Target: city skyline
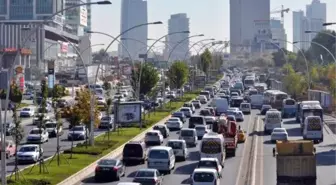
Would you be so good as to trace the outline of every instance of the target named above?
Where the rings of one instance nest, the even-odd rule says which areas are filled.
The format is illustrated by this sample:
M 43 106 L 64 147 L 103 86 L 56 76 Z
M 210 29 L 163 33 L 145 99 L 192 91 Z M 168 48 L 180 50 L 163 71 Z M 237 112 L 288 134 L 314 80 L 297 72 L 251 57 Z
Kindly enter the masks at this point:
M 203 0 L 185 0 L 181 2 L 176 0 L 166 1 L 159 1 L 147 0 L 148 4 L 148 21 L 162 21 L 164 25 L 149 26 L 148 31 L 148 38 L 158 38 L 163 35 L 167 34 L 168 26 L 168 20 L 171 14 L 182 13 L 186 13 L 191 20 L 190 27 L 191 34 L 205 34 L 205 38 L 210 38 L 214 37 L 218 40 L 227 40 L 230 38 L 229 21 L 230 17 L 229 5 L 229 1 L 215 0 L 211 4 Z M 121 0 L 114 0 L 112 6 L 106 7 L 93 6 L 92 20 L 94 29 L 98 29 L 113 35 L 118 35 L 120 31 L 119 25 L 120 23 L 120 18 Z M 282 5 L 286 8 L 290 8 L 290 12 L 285 14 L 284 23 L 288 40 L 292 40 L 292 11 L 300 10 L 300 9 L 305 11 L 306 5 L 311 3 L 313 0 L 305 0 L 295 1 L 285 0 L 279 1 L 275 0 L 271 0 L 271 11 L 280 10 Z M 320 1 L 327 4 L 327 22 L 336 22 L 336 14 L 332 8 L 336 6 L 336 1 L 332 0 L 324 0 Z M 102 43 L 108 44 L 110 42 L 104 36 L 93 34 L 92 39 L 93 44 Z M 103 21 L 100 20 L 105 17 L 109 17 L 110 26 Z M 113 44 L 109 50 L 117 50 L 118 46 Z M 280 18 L 280 14 L 274 14 L 270 17 Z M 209 7 L 209 11 L 205 11 L 203 7 Z M 336 26 L 330 26 L 329 29 L 335 29 Z M 288 44 L 288 49 L 291 50 L 292 46 Z M 99 46 L 93 49 L 100 50 Z M 193 41 L 200 40 L 195 38 L 194 37 Z M 206 13 L 199 13 L 201 12 L 208 12 Z

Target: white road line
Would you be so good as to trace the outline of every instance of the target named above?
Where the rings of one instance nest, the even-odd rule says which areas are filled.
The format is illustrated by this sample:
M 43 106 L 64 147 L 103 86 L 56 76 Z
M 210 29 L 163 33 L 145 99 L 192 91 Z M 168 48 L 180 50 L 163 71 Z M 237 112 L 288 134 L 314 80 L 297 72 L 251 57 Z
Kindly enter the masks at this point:
M 252 114 L 250 117 L 249 115 L 248 127 L 246 133 L 247 131 L 246 142 L 244 144 L 243 151 L 239 166 L 238 170 L 238 174 L 237 174 L 235 182 L 236 182 L 235 185 L 239 185 L 239 179 L 241 179 L 240 176 L 242 168 L 244 158 L 246 151 L 248 139 L 249 130 L 251 123 L 250 125 Z M 252 120 L 254 120 L 253 118 Z
M 264 160 L 264 156 L 265 156 L 263 152 L 264 152 L 263 147 L 264 147 L 263 145 L 264 137 L 260 136 L 263 137 L 259 139 L 261 139 L 260 146 L 261 144 L 260 151 L 260 173 L 259 171 L 260 177 L 259 184 L 262 185 L 263 185 L 264 179 L 264 165 L 263 167 L 264 163 L 263 164 Z M 262 131 L 262 123 L 260 123 L 260 131 Z M 260 121 L 260 117 L 258 117 L 258 124 Z
M 257 162 L 256 164 L 257 159 L 258 143 L 259 138 L 260 137 L 256 136 L 255 141 L 256 144 L 253 152 L 252 170 L 251 185 L 255 185 L 256 181 L 256 166 Z M 259 131 L 259 121 L 257 121 L 257 127 Z

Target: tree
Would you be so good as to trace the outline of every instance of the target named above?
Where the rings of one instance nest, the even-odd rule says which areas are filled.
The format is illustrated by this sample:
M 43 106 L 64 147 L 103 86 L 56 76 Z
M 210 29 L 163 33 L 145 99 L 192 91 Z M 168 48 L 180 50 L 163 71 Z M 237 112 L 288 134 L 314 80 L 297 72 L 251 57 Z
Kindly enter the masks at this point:
M 170 67 L 167 75 L 169 79 L 170 83 L 170 88 L 174 88 L 178 89 L 182 88 L 182 87 L 188 80 L 189 73 L 189 69 L 186 63 L 181 61 L 175 61 Z
M 160 78 L 159 75 L 159 73 L 151 64 L 147 63 L 141 64 L 137 63 L 139 64 L 135 64 L 135 66 L 132 70 L 131 84 L 133 89 L 136 96 L 135 97 L 139 95 L 139 94 L 143 94 L 145 95 L 149 93 L 152 89 L 154 87 L 155 87 L 158 82 Z M 140 93 L 138 92 L 139 90 L 139 79 L 140 81 Z M 140 75 L 141 73 L 141 77 Z
M 17 110 L 21 103 L 22 98 L 22 93 L 18 86 L 17 86 L 14 84 L 12 84 L 11 87 L 12 95 L 12 99 L 14 95 L 16 101 L 13 108 L 13 113 L 12 118 L 13 116 L 13 122 L 15 126 L 14 128 L 10 130 L 10 136 L 11 134 L 15 143 L 15 151 L 18 151 L 18 147 L 20 144 L 20 143 L 24 137 L 24 130 L 22 126 L 21 125 L 21 120 L 18 116 L 17 114 Z M 20 176 L 18 165 L 18 158 L 16 154 L 15 156 L 15 166 L 12 174 L 13 174 L 16 176 L 14 177 L 15 181 L 19 180 L 19 174 Z M 18 99 L 19 100 L 21 95 L 21 99 L 19 102 Z
M 100 50 L 99 51 L 92 54 L 93 56 L 93 61 L 98 62 L 103 62 L 107 60 L 108 60 L 109 56 L 107 53 L 106 54 L 104 49 L 102 49 Z
M 336 46 L 335 39 L 329 35 L 326 34 L 330 34 L 336 36 L 336 32 L 331 30 L 323 30 L 315 36 L 315 38 L 311 41 L 316 42 L 324 46 L 335 55 L 335 48 Z M 334 62 L 334 61 L 331 55 L 325 49 L 320 46 L 316 44 L 311 44 L 311 45 L 308 51 L 311 59 L 312 60 L 319 64 L 321 61 L 320 55 L 321 56 L 322 55 L 324 63 L 330 63 Z
M 300 95 L 305 91 L 307 90 L 307 81 L 304 76 L 303 76 L 300 74 L 295 72 L 291 64 L 286 64 L 283 68 L 283 70 L 288 72 L 288 74 L 284 77 L 283 81 L 286 92 L 287 92 L 292 95 L 295 100 L 299 94 Z
M 209 69 L 212 62 L 212 58 L 211 53 L 208 48 L 201 54 L 201 59 L 199 64 L 199 68 L 207 75 L 208 75 Z
M 286 58 L 289 53 L 290 52 L 285 49 L 283 47 L 280 51 L 280 48 L 277 52 L 273 52 L 272 55 L 272 57 L 274 61 L 275 66 L 277 67 L 281 67 L 285 65 L 287 61 L 287 58 Z
M 91 119 L 91 100 L 90 102 L 91 94 L 89 90 L 90 89 L 82 89 L 84 90 L 80 90 L 77 94 L 77 98 L 78 98 L 77 102 L 73 107 L 73 113 L 75 113 L 79 116 L 80 120 L 80 122 L 85 124 L 86 128 L 88 128 L 90 132 L 90 133 L 95 131 L 90 129 Z M 100 111 L 97 104 L 97 101 L 94 101 L 93 109 L 94 117 L 94 126 L 97 127 L 100 121 L 99 115 L 100 113 Z
M 67 119 L 67 120 L 70 124 L 72 128 L 73 127 L 80 124 L 81 123 L 81 119 L 78 110 L 79 112 L 79 109 L 72 107 L 70 110 L 71 114 L 69 115 L 72 115 L 68 118 Z M 72 157 L 72 153 L 74 145 L 74 141 L 72 138 L 71 142 L 71 146 L 70 150 L 71 150 L 70 156 L 70 160 Z M 73 133 L 74 135 L 74 131 L 73 129 Z

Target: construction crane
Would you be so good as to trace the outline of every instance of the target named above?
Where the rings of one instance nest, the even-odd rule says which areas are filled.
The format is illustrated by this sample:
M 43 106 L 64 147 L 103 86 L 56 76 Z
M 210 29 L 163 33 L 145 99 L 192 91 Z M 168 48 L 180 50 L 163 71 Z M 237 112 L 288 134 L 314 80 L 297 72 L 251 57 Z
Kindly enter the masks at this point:
M 280 13 L 281 15 L 281 22 L 283 25 L 284 21 L 284 13 L 287 13 L 291 10 L 288 8 L 284 9 L 284 8 L 283 4 L 281 10 L 273 11 L 269 13 L 273 14 Z

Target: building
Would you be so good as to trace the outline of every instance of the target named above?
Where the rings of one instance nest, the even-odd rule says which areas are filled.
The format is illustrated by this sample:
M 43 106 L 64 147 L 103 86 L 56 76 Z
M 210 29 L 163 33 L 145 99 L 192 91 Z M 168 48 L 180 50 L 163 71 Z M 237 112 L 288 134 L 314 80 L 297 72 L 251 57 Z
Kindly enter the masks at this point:
M 173 14 L 168 21 L 168 43 L 170 46 L 167 60 L 169 60 L 169 62 L 177 60 L 184 60 L 185 56 L 189 57 L 189 41 L 188 36 L 189 38 L 189 33 L 184 33 L 172 34 L 176 32 L 190 31 L 189 24 L 189 19 L 185 13 L 181 13 L 179 14 Z M 175 45 L 178 44 L 177 48 Z
M 255 1 L 247 0 L 239 0 L 241 1 L 234 0 L 230 0 L 230 47 L 231 53 L 238 53 L 242 51 L 251 51 L 253 45 L 260 45 L 260 40 L 270 39 L 270 0 L 253 0 Z
M 148 22 L 147 9 L 147 1 L 143 0 L 122 0 L 121 9 L 121 24 L 120 29 L 121 27 L 120 34 L 127 30 L 137 25 L 143 24 Z M 139 59 L 139 54 L 145 54 L 147 50 L 148 26 L 142 26 L 135 29 L 129 31 L 121 35 L 121 41 L 126 48 L 127 48 L 128 52 L 127 52 L 124 47 L 118 47 L 120 54 L 121 58 L 129 57 L 128 51 L 131 55 L 133 60 Z
M 295 45 L 298 47 L 294 47 L 293 50 L 294 52 L 298 52 L 298 49 L 302 49 L 305 50 L 309 49 L 310 45 L 310 43 L 309 42 L 313 40 L 316 35 L 316 33 L 310 33 L 308 34 L 304 32 L 308 30 L 310 31 L 314 31 L 318 32 L 323 30 L 325 28 L 321 25 L 326 21 L 326 5 L 325 3 L 321 3 L 320 0 L 313 0 L 311 4 L 307 5 L 306 6 L 306 15 L 303 14 L 305 13 L 301 10 L 297 11 L 293 11 L 293 41 L 306 41 L 304 42 L 300 42 Z
M 309 25 L 308 29 L 311 31 L 321 32 L 324 28 L 322 24 L 326 22 L 326 3 L 321 3 L 320 0 L 312 0 L 312 3 L 308 5 L 306 5 L 306 15 Z M 308 41 L 312 41 L 315 38 L 316 34 L 317 33 L 311 33 L 309 34 L 308 35 Z
M 53 17 L 53 19 L 45 23 L 42 23 L 55 13 L 65 8 L 64 0 L 28 0 L 26 1 L 0 0 L 0 51 L 3 55 L 1 66 L 3 69 L 8 68 L 14 65 L 19 65 L 24 67 L 25 78 L 32 81 L 32 78 L 39 79 L 43 72 L 46 72 L 47 67 L 50 60 L 54 61 L 56 68 L 61 68 L 60 65 L 66 64 L 66 66 L 75 64 L 74 59 L 74 49 L 78 43 L 78 37 L 65 31 L 64 14 L 61 13 Z M 20 49 L 20 57 L 15 57 L 16 52 Z
M 91 30 L 87 28 L 88 26 L 89 19 L 88 18 L 88 10 L 86 6 L 81 6 L 79 7 L 67 10 L 65 13 L 65 23 L 69 30 L 69 32 L 73 33 L 73 34 L 81 36 L 84 35 L 84 31 L 87 30 Z M 70 7 L 76 5 L 81 4 L 86 2 L 86 0 L 65 0 L 65 7 Z
M 277 41 L 279 45 L 277 45 L 281 48 L 287 49 L 287 44 L 286 39 L 287 41 L 287 36 L 285 31 L 283 23 L 282 24 L 281 20 L 273 19 L 271 19 L 270 26 L 271 24 L 272 39 L 276 39 L 279 40 L 279 41 Z M 284 40 L 285 41 L 282 41 L 280 40 Z

